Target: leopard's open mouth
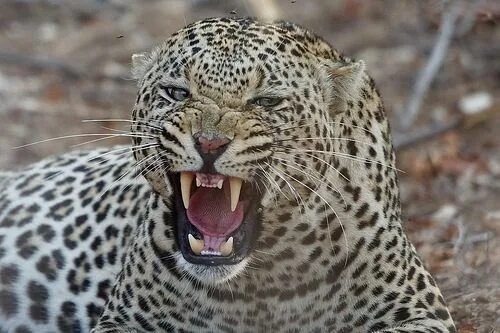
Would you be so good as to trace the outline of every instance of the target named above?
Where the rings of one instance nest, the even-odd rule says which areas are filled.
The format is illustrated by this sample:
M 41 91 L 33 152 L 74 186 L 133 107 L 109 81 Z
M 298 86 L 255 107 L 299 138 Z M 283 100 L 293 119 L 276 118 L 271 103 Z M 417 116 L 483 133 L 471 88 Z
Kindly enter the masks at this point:
M 177 242 L 184 258 L 190 263 L 208 265 L 223 265 L 239 263 L 246 257 L 254 242 L 259 227 L 260 213 L 260 195 L 257 195 L 251 184 L 243 182 L 240 178 L 230 177 L 219 174 L 212 174 L 188 172 L 183 172 L 170 175 L 174 190 L 175 206 L 174 212 L 176 223 Z

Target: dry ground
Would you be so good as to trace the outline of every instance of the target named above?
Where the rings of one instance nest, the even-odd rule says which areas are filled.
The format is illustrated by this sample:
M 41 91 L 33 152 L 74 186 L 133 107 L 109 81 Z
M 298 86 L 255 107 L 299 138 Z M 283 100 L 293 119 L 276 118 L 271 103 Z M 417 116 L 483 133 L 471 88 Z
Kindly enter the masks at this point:
M 498 24 L 500 9 L 497 1 L 481 1 L 477 7 L 463 12 L 459 29 L 444 60 L 444 64 L 424 101 L 422 112 L 411 130 L 401 130 L 397 116 L 404 107 L 417 73 L 429 56 L 441 19 L 441 1 L 285 1 L 201 1 L 151 1 L 3 0 L 0 4 L 0 168 L 15 169 L 49 155 L 67 151 L 88 139 L 57 140 L 21 149 L 11 148 L 39 140 L 80 133 L 105 133 L 110 131 L 90 123 L 82 123 L 83 119 L 128 118 L 136 90 L 128 72 L 130 54 L 146 50 L 185 24 L 199 18 L 226 15 L 274 16 L 294 21 L 312 29 L 349 55 L 365 60 L 382 93 L 398 139 L 433 123 L 442 123 L 463 115 L 459 106 L 464 97 L 480 92 L 490 97 L 489 105 L 460 126 L 427 142 L 416 144 L 398 152 L 398 167 L 406 172 L 401 174 L 402 195 L 407 229 L 425 261 L 440 283 L 461 332 L 493 332 L 500 329 L 500 92 L 500 30 Z M 88 144 L 84 147 L 108 145 L 128 141 L 115 139 Z M 108 125 L 120 129 L 120 123 Z

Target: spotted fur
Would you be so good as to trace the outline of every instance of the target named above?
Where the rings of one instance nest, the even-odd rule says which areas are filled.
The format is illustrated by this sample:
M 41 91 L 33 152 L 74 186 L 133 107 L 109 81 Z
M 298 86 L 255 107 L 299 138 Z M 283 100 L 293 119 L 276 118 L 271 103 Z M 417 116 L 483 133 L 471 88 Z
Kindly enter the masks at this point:
M 435 281 L 423 265 L 402 229 L 398 183 L 389 129 L 382 102 L 372 79 L 366 74 L 363 63 L 343 57 L 326 42 L 302 28 L 290 23 L 263 24 L 250 19 L 217 18 L 200 21 L 185 27 L 149 53 L 133 57 L 133 72 L 139 87 L 132 121 L 133 148 L 121 147 L 68 154 L 42 161 L 19 172 L 0 177 L 0 332 L 52 332 L 160 332 L 455 332 L 454 325 Z M 201 168 L 204 163 L 194 147 L 193 134 L 201 129 L 231 137 L 229 148 L 213 163 L 217 172 L 247 180 L 260 195 L 257 237 L 249 256 L 238 265 L 206 266 L 188 263 L 180 253 L 174 236 L 172 187 L 166 175 Z M 190 99 L 174 101 L 164 91 L 169 84 L 189 90 Z M 262 106 L 254 103 L 260 97 L 279 99 L 278 105 Z

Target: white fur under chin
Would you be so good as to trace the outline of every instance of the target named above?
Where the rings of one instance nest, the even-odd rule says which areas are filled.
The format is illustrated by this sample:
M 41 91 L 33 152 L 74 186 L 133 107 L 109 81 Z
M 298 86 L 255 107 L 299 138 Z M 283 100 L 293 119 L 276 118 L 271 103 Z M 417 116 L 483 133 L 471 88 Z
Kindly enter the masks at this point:
M 187 262 L 180 252 L 175 253 L 175 257 L 178 267 L 187 272 L 191 276 L 195 278 L 201 282 L 206 283 L 217 285 L 225 282 L 234 278 L 242 272 L 243 272 L 248 262 L 248 258 L 246 258 L 238 264 L 232 265 L 228 265 L 212 266 L 210 267 L 202 265 L 194 264 Z

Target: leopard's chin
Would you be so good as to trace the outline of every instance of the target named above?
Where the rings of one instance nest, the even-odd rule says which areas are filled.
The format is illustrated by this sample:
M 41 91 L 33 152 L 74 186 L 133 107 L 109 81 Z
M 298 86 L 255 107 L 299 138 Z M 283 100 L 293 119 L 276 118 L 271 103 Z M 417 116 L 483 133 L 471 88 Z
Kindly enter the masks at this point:
M 243 262 L 249 255 L 260 233 L 261 223 L 261 204 L 262 194 L 257 192 L 251 183 L 245 183 L 240 179 L 219 174 L 207 174 L 192 172 L 180 172 L 167 175 L 173 187 L 173 215 L 177 245 L 189 271 L 194 272 L 197 276 L 204 275 L 217 277 L 211 280 L 218 280 L 233 276 L 233 271 L 238 270 L 235 266 Z
M 195 264 L 187 261 L 182 253 L 179 250 L 175 255 L 177 266 L 194 278 L 200 282 L 207 284 L 217 285 L 223 283 L 236 277 L 242 272 L 243 272 L 250 258 L 245 258 L 236 264 L 224 265 L 223 264 L 214 266 Z

